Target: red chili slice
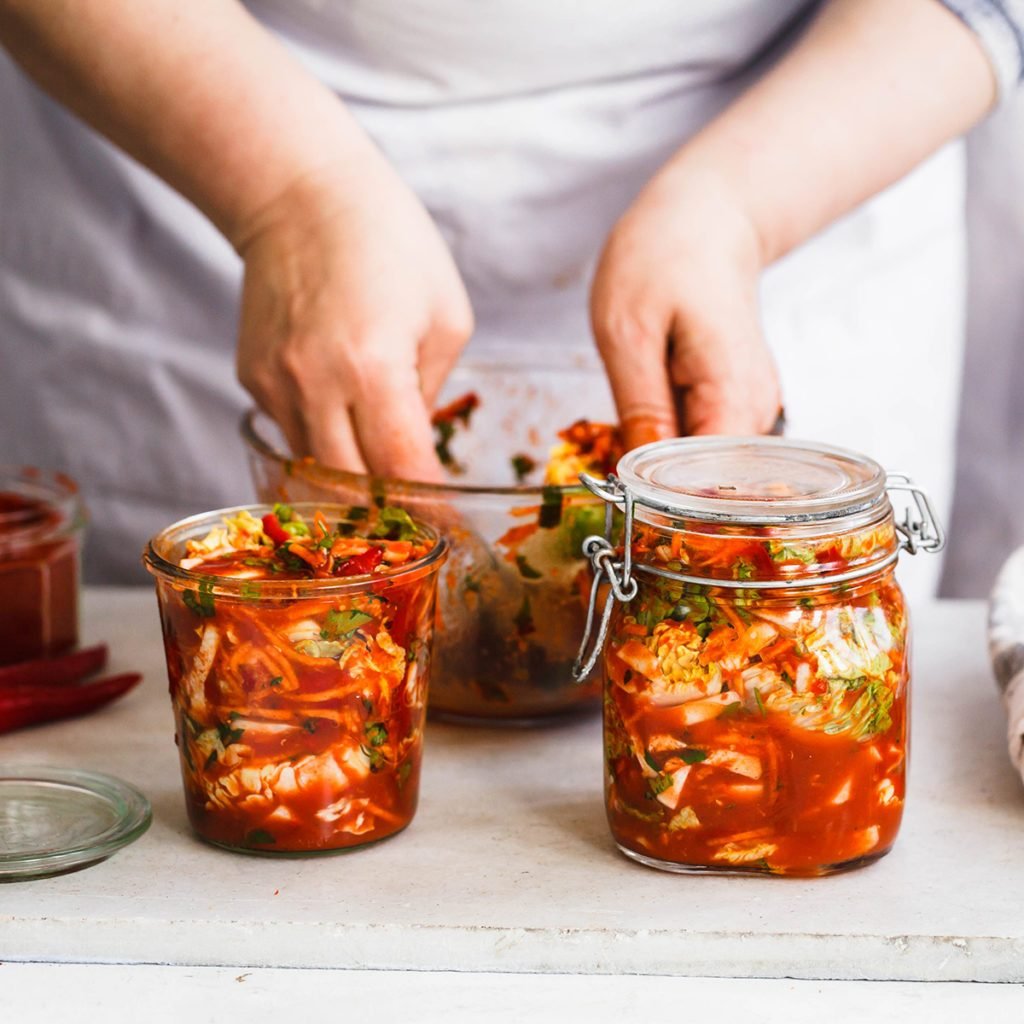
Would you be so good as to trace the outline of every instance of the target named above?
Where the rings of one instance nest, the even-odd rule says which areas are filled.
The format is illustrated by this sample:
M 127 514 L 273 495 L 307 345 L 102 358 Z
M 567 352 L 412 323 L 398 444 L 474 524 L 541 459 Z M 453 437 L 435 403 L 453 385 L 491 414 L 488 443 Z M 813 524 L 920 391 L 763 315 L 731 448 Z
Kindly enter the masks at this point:
M 279 546 L 293 539 L 283 528 L 276 514 L 272 513 L 267 513 L 262 518 L 262 523 L 263 529 L 267 536 L 274 542 L 275 546 Z
M 335 568 L 334 576 L 352 576 L 369 574 L 383 561 L 383 550 L 378 547 L 370 547 L 364 552 L 351 556 Z

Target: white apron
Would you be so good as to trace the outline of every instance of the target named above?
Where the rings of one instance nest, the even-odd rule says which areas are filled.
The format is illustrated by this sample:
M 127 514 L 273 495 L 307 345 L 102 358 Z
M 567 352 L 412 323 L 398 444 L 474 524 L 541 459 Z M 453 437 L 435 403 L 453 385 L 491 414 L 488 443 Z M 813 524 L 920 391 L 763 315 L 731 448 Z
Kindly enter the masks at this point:
M 436 218 L 468 286 L 479 326 L 471 347 L 477 358 L 535 362 L 557 345 L 582 360 L 594 359 L 586 314 L 589 279 L 606 233 L 655 169 L 744 85 L 816 5 L 806 0 L 639 0 L 635 2 L 548 0 L 253 0 L 247 6 L 345 101 Z M 5 59 L 0 64 L 0 375 L 6 459 L 63 468 L 82 481 L 93 518 L 86 564 L 92 580 L 139 579 L 138 553 L 147 536 L 180 515 L 246 500 L 252 494 L 236 426 L 247 398 L 235 381 L 233 359 L 240 265 L 228 246 L 188 204 L 41 94 Z M 812 243 L 769 274 L 764 288 L 766 330 L 782 371 L 791 434 L 857 447 L 927 483 L 947 505 L 961 330 L 959 162 L 950 154 Z M 934 569 L 920 573 L 919 589 L 930 587 Z

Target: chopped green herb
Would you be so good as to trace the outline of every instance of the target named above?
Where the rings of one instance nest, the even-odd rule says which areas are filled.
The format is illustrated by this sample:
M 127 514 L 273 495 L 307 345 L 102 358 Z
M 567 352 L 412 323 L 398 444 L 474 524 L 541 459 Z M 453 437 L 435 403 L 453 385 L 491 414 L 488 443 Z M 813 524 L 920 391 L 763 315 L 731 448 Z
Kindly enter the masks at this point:
M 267 686 L 276 687 L 280 686 L 283 680 L 283 676 L 272 677 L 268 682 Z
M 650 791 L 655 797 L 664 792 L 672 786 L 673 782 L 671 776 L 664 775 L 660 775 L 653 779 L 648 779 L 648 786 Z
M 308 567 L 308 563 L 290 551 L 287 544 L 284 544 L 277 549 L 276 554 L 283 564 L 285 568 L 291 571 L 304 572 Z
M 241 740 L 245 732 L 244 728 L 234 728 L 222 722 L 218 722 L 216 727 L 218 735 L 221 741 L 222 745 L 226 747 Z
M 565 538 L 560 545 L 568 558 L 581 558 L 583 545 L 586 538 L 592 535 L 604 535 L 604 508 L 599 504 L 581 503 L 569 501 L 562 510 L 560 535 Z
M 759 688 L 755 687 L 754 686 L 753 691 L 757 705 L 763 718 L 766 716 L 767 712 L 761 696 Z
M 661 772 L 661 767 L 653 757 L 649 751 L 645 751 L 644 755 L 644 759 L 647 764 L 654 772 L 659 773 Z
M 514 623 L 520 636 L 525 636 L 535 632 L 535 625 L 533 620 L 529 597 L 528 595 L 524 595 L 522 603 L 514 618 Z
M 739 559 L 734 567 L 734 574 L 736 579 L 745 581 L 754 578 L 754 568 L 752 564 L 743 559 Z
M 707 751 L 696 748 L 686 748 L 681 752 L 681 757 L 684 762 L 691 765 L 704 761 L 708 756 Z
M 523 483 L 528 476 L 536 467 L 536 461 L 528 455 L 523 453 L 519 453 L 512 456 L 510 462 L 518 483 Z
M 560 487 L 548 485 L 542 489 L 542 503 L 539 514 L 538 521 L 539 528 L 550 529 L 558 526 L 562 518 L 562 492 Z
M 383 753 L 378 749 L 374 747 L 361 746 L 360 749 L 368 759 L 371 772 L 376 773 L 386 764 L 386 759 Z
M 264 829 L 255 829 L 246 834 L 244 841 L 245 845 L 253 846 L 274 845 L 277 841 L 270 832 Z
M 365 727 L 365 732 L 371 746 L 375 748 L 383 745 L 388 739 L 388 731 L 386 725 L 380 722 L 368 723 Z
M 407 511 L 401 508 L 392 506 L 385 506 L 380 509 L 377 521 L 371 533 L 372 537 L 403 541 L 413 539 L 417 532 L 416 527 Z
M 215 607 L 213 593 L 213 583 L 207 579 L 200 582 L 198 591 L 185 590 L 182 595 L 183 603 L 195 614 L 201 617 L 212 617 L 215 613 Z
M 531 566 L 525 556 L 521 554 L 516 554 L 516 562 L 520 575 L 525 579 L 541 579 L 543 574 Z
M 452 472 L 461 472 L 462 468 L 455 458 L 450 448 L 451 443 L 455 435 L 455 425 L 451 420 L 443 419 L 433 424 L 436 433 L 435 446 L 435 451 L 440 462 Z
M 373 616 L 356 609 L 330 610 L 325 617 L 321 631 L 321 638 L 325 640 L 338 640 L 349 636 L 362 626 L 373 620 Z

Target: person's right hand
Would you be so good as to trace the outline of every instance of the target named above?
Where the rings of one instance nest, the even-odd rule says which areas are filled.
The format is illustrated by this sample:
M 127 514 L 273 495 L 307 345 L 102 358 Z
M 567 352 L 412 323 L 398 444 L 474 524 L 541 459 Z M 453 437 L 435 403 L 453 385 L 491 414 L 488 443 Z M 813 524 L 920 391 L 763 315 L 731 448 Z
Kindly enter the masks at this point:
M 424 207 L 376 151 L 369 151 L 342 167 L 325 169 L 296 183 L 262 213 L 237 246 L 245 264 L 238 347 L 238 377 L 261 407 L 279 423 L 295 454 L 310 454 L 330 466 L 420 480 L 442 479 L 433 445 L 430 410 L 443 381 L 473 330 L 472 309 L 451 255 Z
M 758 434 L 771 432 L 781 412 L 780 384 L 759 323 L 758 286 L 761 268 L 755 231 L 712 178 L 693 177 L 670 163 L 655 176 L 611 231 L 595 275 L 591 295 L 591 315 L 596 341 L 607 370 L 627 448 L 673 436 L 695 434 Z

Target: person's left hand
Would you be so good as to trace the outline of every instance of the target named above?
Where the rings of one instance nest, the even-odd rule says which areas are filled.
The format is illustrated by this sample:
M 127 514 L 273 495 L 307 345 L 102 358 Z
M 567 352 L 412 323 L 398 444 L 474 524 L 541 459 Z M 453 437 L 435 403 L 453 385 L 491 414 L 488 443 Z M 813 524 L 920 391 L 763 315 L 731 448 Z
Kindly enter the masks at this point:
M 596 341 L 607 370 L 628 447 L 679 434 L 757 434 L 771 431 L 781 411 L 780 388 L 775 368 L 760 329 L 757 293 L 761 264 L 757 232 L 712 174 L 697 175 L 674 161 L 656 175 L 610 232 L 591 290 L 591 318 Z

